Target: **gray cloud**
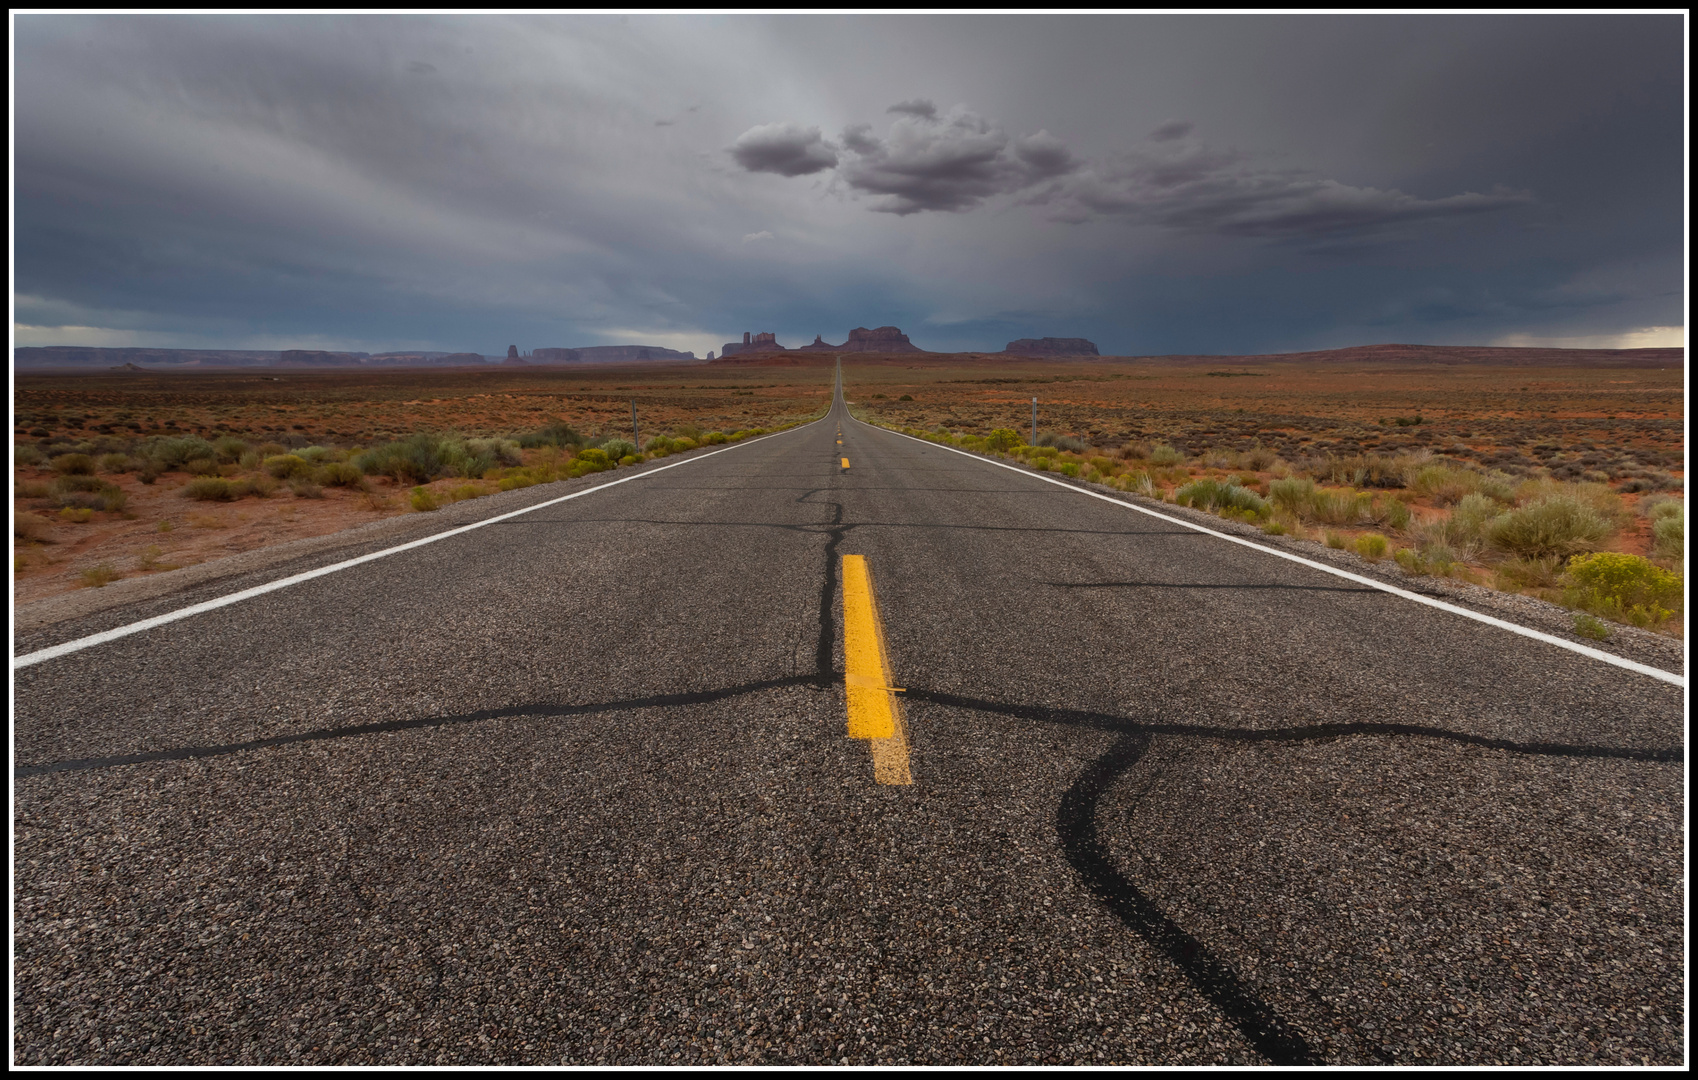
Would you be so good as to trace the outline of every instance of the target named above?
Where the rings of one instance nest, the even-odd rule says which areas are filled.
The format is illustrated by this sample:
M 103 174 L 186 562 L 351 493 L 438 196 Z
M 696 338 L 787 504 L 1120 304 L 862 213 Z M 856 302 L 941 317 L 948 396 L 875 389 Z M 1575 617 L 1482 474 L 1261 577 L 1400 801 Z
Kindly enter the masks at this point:
M 1489 194 L 1470 192 L 1427 200 L 1397 190 L 1354 186 L 1295 170 L 1270 168 L 1238 152 L 1218 149 L 1185 137 L 1192 125 L 1176 121 L 1161 125 L 1145 146 L 1111 162 L 1083 169 L 1028 201 L 1054 204 L 1056 219 L 1078 223 L 1100 215 L 1194 232 L 1257 238 L 1307 238 L 1380 229 L 1398 224 L 1494 212 L 1533 203 L 1531 193 L 1498 189 Z
M 972 208 L 992 196 L 1018 192 L 1071 171 L 1077 165 L 1061 141 L 1043 130 L 1018 140 L 961 105 L 939 118 L 928 102 L 905 102 L 889 111 L 902 113 L 882 141 L 871 134 L 870 124 L 854 125 L 843 132 L 844 147 L 854 155 L 840 166 L 839 174 L 854 191 L 885 197 L 872 205 L 874 210 L 901 216 L 926 211 L 960 211 Z
M 1150 136 L 1151 141 L 1169 141 L 1185 137 L 1195 128 L 1193 122 L 1182 120 L 1170 120 L 1159 126 Z
M 822 138 L 819 127 L 803 128 L 797 124 L 785 122 L 757 126 L 743 133 L 728 150 L 744 169 L 753 172 L 769 172 L 788 177 L 813 174 L 836 166 L 839 160 L 836 151 Z
M 935 119 L 937 114 L 937 107 L 932 101 L 925 99 L 911 99 L 900 102 L 889 107 L 886 111 L 888 113 L 905 114 L 926 119 Z

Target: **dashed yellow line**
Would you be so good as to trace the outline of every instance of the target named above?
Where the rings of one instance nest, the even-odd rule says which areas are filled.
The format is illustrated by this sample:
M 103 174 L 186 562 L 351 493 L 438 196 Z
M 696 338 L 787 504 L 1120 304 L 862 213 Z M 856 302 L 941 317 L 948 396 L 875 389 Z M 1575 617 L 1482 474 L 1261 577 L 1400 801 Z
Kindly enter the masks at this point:
M 905 785 L 912 783 L 905 726 L 891 681 L 888 653 L 864 555 L 845 555 L 842 559 L 844 610 L 844 642 L 848 737 L 869 740 L 876 784 Z
M 841 467 L 844 469 L 848 469 L 850 466 L 849 459 L 846 457 L 841 457 Z

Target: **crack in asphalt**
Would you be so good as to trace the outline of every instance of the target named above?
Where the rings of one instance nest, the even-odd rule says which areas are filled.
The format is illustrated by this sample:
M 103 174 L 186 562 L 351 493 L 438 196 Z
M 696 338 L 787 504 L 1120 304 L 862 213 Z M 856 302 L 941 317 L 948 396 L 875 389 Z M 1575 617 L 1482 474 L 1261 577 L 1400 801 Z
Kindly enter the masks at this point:
M 1087 887 L 1110 911 L 1183 972 L 1192 985 L 1234 1024 L 1257 1051 L 1275 1065 L 1310 1065 L 1320 1063 L 1305 1040 L 1242 982 L 1233 970 L 1175 922 L 1114 866 L 1098 831 L 1096 806 L 1115 780 L 1141 760 L 1152 739 L 1146 731 L 1121 735 L 1110 749 L 1089 765 L 1062 797 L 1056 821 L 1064 853 Z

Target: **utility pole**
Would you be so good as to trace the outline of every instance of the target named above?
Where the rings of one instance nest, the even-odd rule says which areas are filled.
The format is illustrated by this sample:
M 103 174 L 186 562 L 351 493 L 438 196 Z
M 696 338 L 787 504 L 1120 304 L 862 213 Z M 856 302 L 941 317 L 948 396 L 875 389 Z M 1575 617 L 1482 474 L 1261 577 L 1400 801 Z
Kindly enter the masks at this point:
M 638 431 L 638 422 L 636 406 L 633 398 L 631 401 L 631 407 L 633 431 L 633 440 L 637 448 L 637 452 L 641 453 L 641 446 L 640 437 Z
M 1038 399 L 1034 396 L 1032 399 L 1032 411 L 1031 428 L 1032 430 L 1031 445 L 1037 445 L 1037 409 Z

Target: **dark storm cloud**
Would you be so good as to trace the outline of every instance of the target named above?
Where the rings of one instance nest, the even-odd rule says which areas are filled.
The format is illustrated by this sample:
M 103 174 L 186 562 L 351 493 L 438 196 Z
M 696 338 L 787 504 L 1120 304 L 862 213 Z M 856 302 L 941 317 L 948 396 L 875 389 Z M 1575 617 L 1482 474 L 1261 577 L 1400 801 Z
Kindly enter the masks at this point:
M 1482 214 L 1523 206 L 1533 201 L 1530 193 L 1500 190 L 1487 194 L 1468 192 L 1427 200 L 1400 191 L 1353 186 L 1335 180 L 1263 166 L 1236 152 L 1217 149 L 1184 137 L 1193 125 L 1174 121 L 1159 128 L 1145 147 L 1114 162 L 1087 168 L 1035 201 L 1055 203 L 1059 220 L 1079 222 L 1099 215 L 1189 231 L 1255 238 L 1304 238 L 1375 230 L 1406 223 Z
M 975 207 L 991 196 L 1015 193 L 1068 173 L 1077 165 L 1063 143 L 1043 130 L 1017 139 L 961 105 L 940 116 L 930 101 L 905 101 L 887 110 L 898 115 L 884 139 L 873 136 L 871 124 L 853 124 L 842 132 L 843 147 L 851 155 L 840 163 L 833 152 L 830 165 L 816 164 L 808 173 L 839 164 L 839 175 L 853 191 L 884 197 L 871 205 L 875 211 L 903 216 L 924 211 L 961 211 Z M 739 144 L 758 134 L 783 129 L 786 151 L 809 133 L 813 143 L 820 144 L 817 128 L 804 133 L 796 123 L 755 128 L 739 139 Z M 757 169 L 734 149 L 734 154 L 749 171 L 779 171 L 771 168 Z
M 730 147 L 730 153 L 744 169 L 753 172 L 767 172 L 789 177 L 813 174 L 837 166 L 838 157 L 834 149 L 824 141 L 818 127 L 807 128 L 791 123 L 776 123 L 754 127 L 742 134 Z

